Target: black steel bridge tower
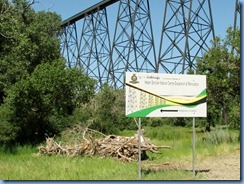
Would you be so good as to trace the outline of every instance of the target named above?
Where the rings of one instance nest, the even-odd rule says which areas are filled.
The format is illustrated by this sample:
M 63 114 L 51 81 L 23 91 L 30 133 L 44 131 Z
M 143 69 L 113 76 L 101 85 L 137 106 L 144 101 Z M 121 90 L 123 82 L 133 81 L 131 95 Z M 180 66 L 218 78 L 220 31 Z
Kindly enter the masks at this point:
M 158 45 L 155 43 L 154 32 L 150 7 L 153 0 L 104 0 L 64 21 L 62 25 L 63 31 L 61 37 L 61 50 L 63 55 L 66 59 L 68 67 L 78 67 L 85 73 L 98 81 L 98 88 L 105 83 L 107 83 L 117 89 L 124 87 L 124 72 L 128 71 L 143 72 L 174 73 L 184 74 L 190 69 L 196 68 L 196 58 L 201 57 L 208 49 L 209 41 L 215 38 L 213 21 L 210 0 L 173 0 L 159 1 L 158 6 L 164 7 L 161 19 L 162 23 L 158 22 L 162 28 L 157 38 L 160 38 Z M 117 10 L 117 15 L 111 15 L 115 19 L 114 23 L 110 21 L 111 16 L 108 12 L 109 6 Z M 237 0 L 236 11 L 239 6 Z

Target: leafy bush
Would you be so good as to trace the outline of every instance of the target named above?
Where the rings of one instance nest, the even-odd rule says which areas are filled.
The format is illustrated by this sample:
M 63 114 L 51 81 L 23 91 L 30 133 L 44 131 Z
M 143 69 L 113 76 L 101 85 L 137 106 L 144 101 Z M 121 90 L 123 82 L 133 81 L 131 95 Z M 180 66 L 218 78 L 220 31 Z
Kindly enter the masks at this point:
M 157 118 L 151 122 L 151 126 L 153 127 L 162 126 L 163 124 L 163 122 L 161 118 Z
M 98 92 L 93 99 L 91 99 L 89 103 L 84 103 L 74 111 L 73 117 L 76 121 L 86 125 L 93 129 L 94 129 L 106 134 L 116 134 L 120 130 L 126 129 L 133 130 L 137 129 L 136 125 L 133 119 L 125 116 L 125 96 L 124 90 L 114 90 L 109 86 L 105 83 L 102 87 L 101 91 Z
M 62 20 L 60 16 L 55 13 L 49 12 L 35 12 L 30 5 L 33 4 L 25 0 L 18 0 L 11 1 L 5 0 L 1 3 L 5 14 L 1 14 L 0 55 L 0 144 L 21 143 L 29 141 L 33 143 L 39 140 L 44 140 L 44 134 L 52 135 L 58 133 L 64 128 L 74 123 L 68 118 L 81 103 L 87 103 L 94 94 L 94 81 L 82 74 L 80 70 L 76 69 L 67 69 L 63 58 L 60 53 L 60 40 L 57 35 L 60 33 Z
M 223 39 L 217 36 L 212 43 L 212 48 L 210 48 L 208 52 L 204 54 L 203 58 L 199 58 L 197 62 L 197 66 L 196 70 L 197 74 L 202 74 L 207 76 L 207 85 L 208 91 L 207 100 L 208 104 L 207 119 L 210 124 L 222 122 L 229 123 L 234 127 L 240 128 L 238 126 L 240 119 L 240 73 L 241 66 L 240 61 L 241 61 L 240 56 L 241 56 L 240 51 L 240 29 L 234 29 L 230 27 L 226 30 L 227 36 Z
M 32 74 L 26 79 L 15 83 L 7 92 L 7 97 L 4 104 L 0 106 L 0 116 L 4 117 L 0 126 L 0 140 L 7 142 L 6 141 L 14 140 L 20 142 L 30 141 L 33 142 L 44 139 L 45 134 L 51 136 L 61 131 L 66 127 L 71 125 L 73 122 L 68 121 L 67 117 L 71 115 L 77 106 L 81 103 L 87 103 L 94 94 L 94 88 L 95 84 L 93 80 L 82 74 L 79 70 L 73 69 L 65 69 L 65 62 L 58 60 L 50 64 L 46 63 L 38 65 Z

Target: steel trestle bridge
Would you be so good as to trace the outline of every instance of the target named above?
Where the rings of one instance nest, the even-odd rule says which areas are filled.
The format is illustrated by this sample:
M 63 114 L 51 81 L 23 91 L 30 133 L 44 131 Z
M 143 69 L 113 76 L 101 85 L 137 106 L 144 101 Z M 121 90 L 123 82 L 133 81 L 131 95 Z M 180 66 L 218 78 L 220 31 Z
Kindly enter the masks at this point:
M 150 5 L 153 0 L 104 0 L 62 22 L 61 47 L 61 51 L 66 60 L 68 67 L 79 67 L 84 73 L 98 81 L 98 89 L 102 84 L 107 83 L 115 89 L 119 89 L 124 87 L 124 75 L 125 71 L 136 72 L 177 73 L 182 74 L 186 73 L 189 69 L 196 69 L 196 58 L 201 58 L 207 50 L 208 52 L 210 40 L 215 39 L 214 25 L 210 0 L 169 0 L 163 1 L 158 6 L 164 6 L 160 35 L 156 37 L 160 38 L 158 46 L 155 42 Z M 237 25 L 237 18 L 240 13 L 240 2 L 236 0 L 235 10 L 233 10 L 234 20 L 234 30 Z M 117 15 L 112 15 L 115 20 L 114 24 L 109 21 L 108 7 L 116 5 Z M 115 31 L 111 32 L 112 28 Z

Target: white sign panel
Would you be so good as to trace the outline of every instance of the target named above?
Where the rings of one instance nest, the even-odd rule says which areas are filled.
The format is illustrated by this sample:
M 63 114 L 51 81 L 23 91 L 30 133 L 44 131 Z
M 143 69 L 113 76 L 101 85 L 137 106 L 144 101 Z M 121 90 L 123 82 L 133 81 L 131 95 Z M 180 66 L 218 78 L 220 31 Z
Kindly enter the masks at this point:
M 126 116 L 129 117 L 207 117 L 206 89 L 206 75 L 195 75 L 173 74 L 146 73 L 130 72 L 126 72 L 125 78 L 126 88 Z

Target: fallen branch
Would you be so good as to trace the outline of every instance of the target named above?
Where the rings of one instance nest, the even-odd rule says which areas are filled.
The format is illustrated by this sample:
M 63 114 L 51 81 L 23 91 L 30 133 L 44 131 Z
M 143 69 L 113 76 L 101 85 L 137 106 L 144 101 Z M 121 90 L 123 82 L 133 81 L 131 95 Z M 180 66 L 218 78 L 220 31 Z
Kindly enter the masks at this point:
M 120 160 L 130 162 L 134 160 L 138 160 L 138 138 L 137 134 L 131 137 L 125 137 L 121 136 L 111 135 L 106 136 L 106 135 L 98 131 L 87 128 L 85 128 L 82 133 L 81 139 L 78 144 L 71 146 L 64 146 L 55 142 L 53 138 L 46 138 L 46 146 L 38 146 L 39 151 L 36 155 L 44 155 L 65 154 L 68 156 L 72 157 L 80 155 L 87 155 L 92 157 L 96 155 L 103 157 L 114 157 Z M 141 145 L 141 153 L 144 159 L 148 158 L 145 151 L 149 151 L 158 154 L 162 154 L 156 149 L 171 149 L 171 146 L 157 146 L 151 143 L 147 138 L 143 137 Z M 93 135 L 94 133 L 104 137 L 95 139 L 94 139 Z

